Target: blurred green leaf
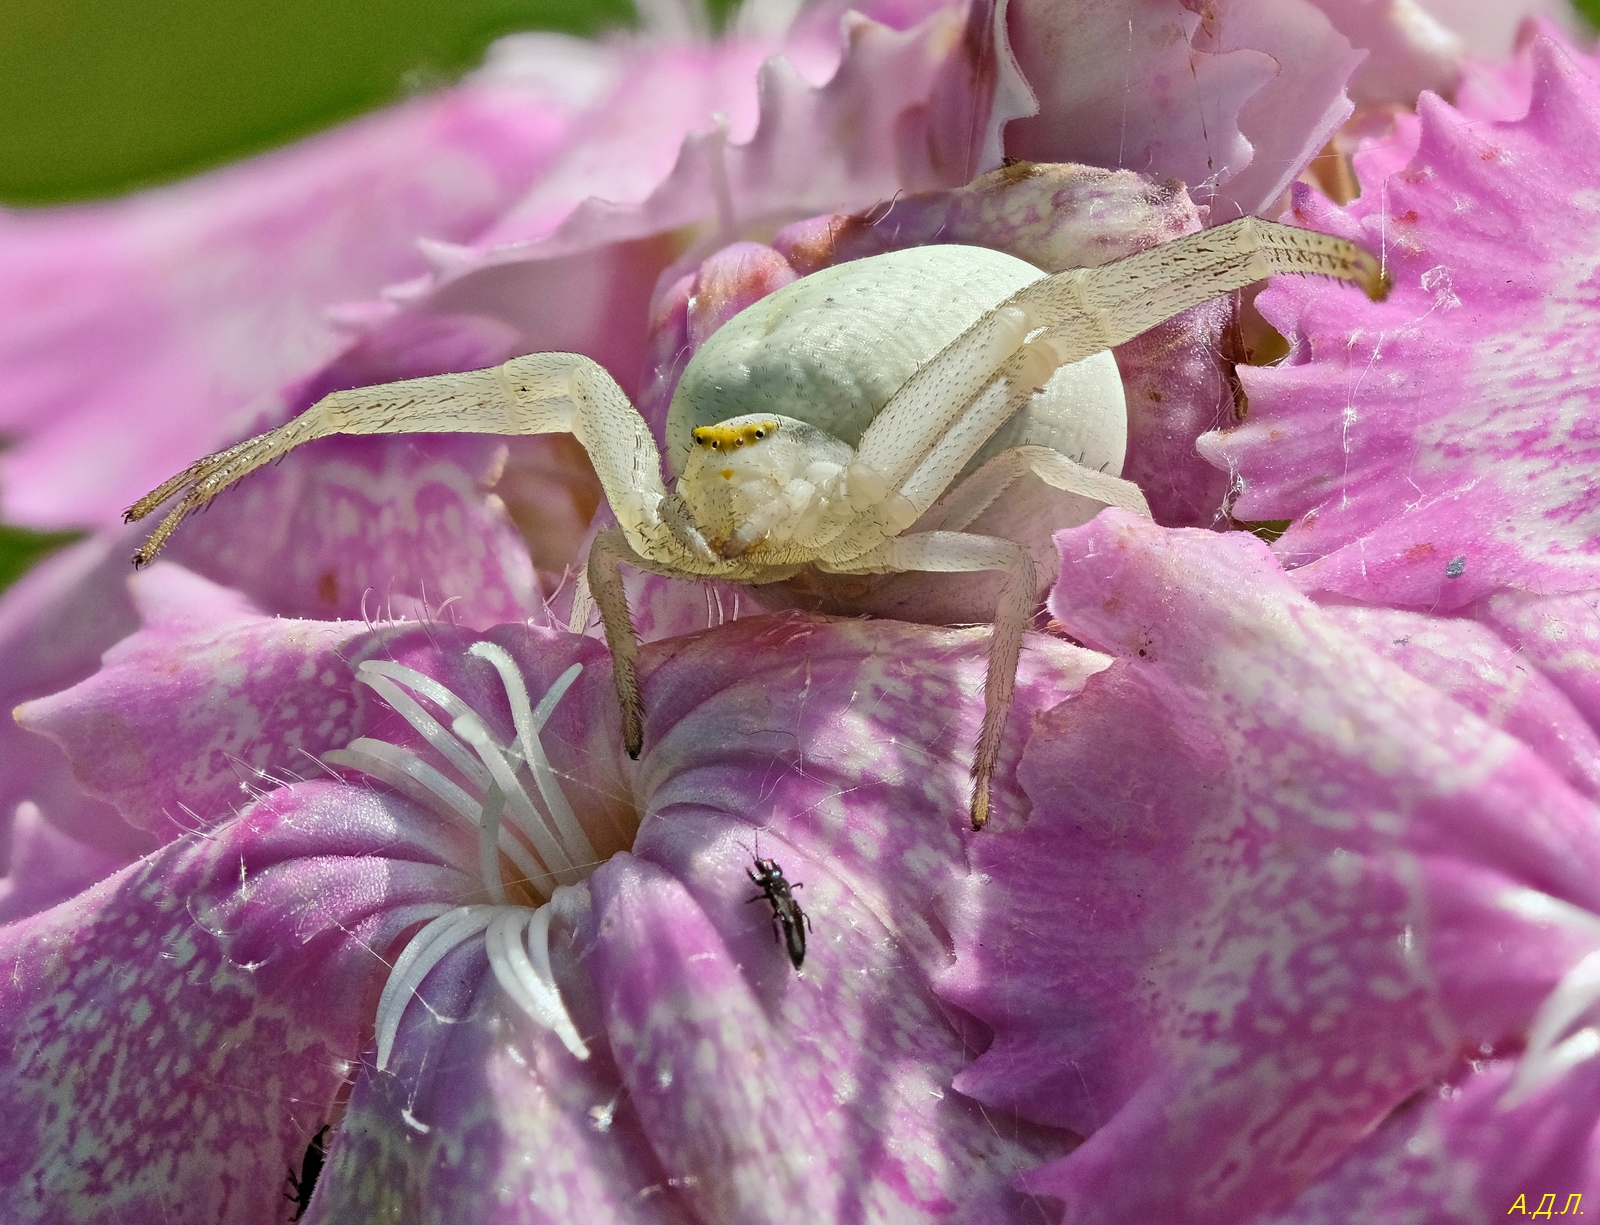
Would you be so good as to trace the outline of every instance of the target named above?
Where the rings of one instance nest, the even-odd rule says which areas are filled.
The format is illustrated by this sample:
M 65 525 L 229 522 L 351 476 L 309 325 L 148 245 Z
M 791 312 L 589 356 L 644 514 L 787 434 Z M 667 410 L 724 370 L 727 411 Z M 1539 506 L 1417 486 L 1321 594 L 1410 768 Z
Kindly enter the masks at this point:
M 183 175 L 278 144 L 454 77 L 477 62 L 490 41 L 507 32 L 541 27 L 588 35 L 632 20 L 630 0 L 261 0 L 249 5 L 201 0 L 0 0 L 0 202 L 32 205 L 102 196 Z
M 0 524 L 0 591 L 12 584 L 29 568 L 56 550 L 81 538 L 83 534 L 70 532 L 39 533 Z

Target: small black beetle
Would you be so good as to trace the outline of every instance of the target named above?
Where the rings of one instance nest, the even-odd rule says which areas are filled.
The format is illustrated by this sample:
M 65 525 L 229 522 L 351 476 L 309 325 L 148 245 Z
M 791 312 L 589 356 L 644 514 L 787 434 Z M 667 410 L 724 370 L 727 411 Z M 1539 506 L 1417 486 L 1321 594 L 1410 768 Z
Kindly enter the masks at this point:
M 309 1204 L 324 1163 L 326 1134 L 331 1128 L 326 1123 L 312 1138 L 303 1156 L 298 1179 L 292 1167 L 287 1175 L 292 1192 L 286 1192 L 285 1198 L 291 1200 L 297 1207 L 295 1214 L 290 1220 L 295 1223 L 301 1220 Z
M 793 896 L 792 890 L 804 887 L 801 883 L 789 884 L 776 860 L 762 859 L 756 856 L 754 869 L 747 869 L 747 877 L 763 891 L 747 900 L 747 904 L 765 899 L 771 905 L 775 940 L 779 940 L 786 945 L 789 958 L 797 971 L 801 968 L 806 952 L 806 932 L 810 927 L 810 920 Z

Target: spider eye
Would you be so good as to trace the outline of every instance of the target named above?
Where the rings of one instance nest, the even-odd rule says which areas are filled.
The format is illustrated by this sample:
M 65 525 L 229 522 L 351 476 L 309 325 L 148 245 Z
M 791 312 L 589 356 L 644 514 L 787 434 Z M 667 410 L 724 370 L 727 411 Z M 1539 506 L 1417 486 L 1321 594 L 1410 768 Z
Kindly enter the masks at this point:
M 754 432 L 755 438 L 759 440 L 764 438 L 766 435 L 764 430 L 758 427 Z

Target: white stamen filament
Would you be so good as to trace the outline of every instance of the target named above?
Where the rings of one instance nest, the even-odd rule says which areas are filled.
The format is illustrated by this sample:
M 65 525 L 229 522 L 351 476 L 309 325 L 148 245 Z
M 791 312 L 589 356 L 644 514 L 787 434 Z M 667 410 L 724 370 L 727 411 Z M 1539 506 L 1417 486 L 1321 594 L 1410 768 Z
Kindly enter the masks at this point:
M 499 672 L 506 687 L 523 757 L 531 769 L 537 786 L 562 842 L 576 857 L 576 863 L 586 864 L 594 862 L 595 853 L 558 783 L 538 736 L 554 707 L 578 675 L 578 664 L 559 677 L 543 697 L 536 711 L 530 711 L 525 683 L 509 654 L 495 644 L 479 641 L 468 652 L 488 660 Z
M 587 1059 L 588 1050 L 564 1006 L 551 967 L 548 944 L 552 887 L 578 883 L 596 867 L 597 858 L 559 784 L 538 736 L 554 708 L 583 668 L 575 663 L 560 676 L 534 708 L 530 703 L 524 680 L 510 654 L 492 643 L 478 642 L 469 652 L 493 665 L 506 690 L 516 734 L 513 745 L 501 745 L 483 716 L 440 682 L 398 663 L 368 660 L 359 666 L 357 679 L 380 695 L 461 777 L 458 782 L 410 750 L 365 736 L 323 756 L 332 764 L 364 772 L 477 833 L 479 869 L 490 904 L 471 904 L 443 910 L 417 932 L 398 956 L 379 999 L 376 1026 L 378 1068 L 387 1068 L 404 1013 L 429 973 L 456 947 L 483 932 L 490 966 L 506 995 L 538 1024 L 553 1031 L 576 1058 Z M 547 904 L 535 907 L 513 904 L 502 874 L 502 853 L 520 874 L 514 886 Z M 541 812 L 521 780 L 526 765 L 545 807 Z M 452 720 L 449 729 L 410 695 L 429 701 Z
M 1585 956 L 1565 975 L 1542 1004 L 1530 1025 L 1527 1044 L 1513 1082 L 1499 1102 L 1502 1109 L 1514 1108 L 1580 1064 L 1600 1054 L 1600 950 Z

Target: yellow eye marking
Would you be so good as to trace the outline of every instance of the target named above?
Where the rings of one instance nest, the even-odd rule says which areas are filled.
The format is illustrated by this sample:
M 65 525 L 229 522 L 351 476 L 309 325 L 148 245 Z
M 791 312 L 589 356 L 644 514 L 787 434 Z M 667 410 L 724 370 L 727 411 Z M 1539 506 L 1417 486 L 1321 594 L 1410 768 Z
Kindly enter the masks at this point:
M 700 446 L 718 451 L 736 449 L 761 440 L 776 432 L 780 425 L 775 419 L 734 426 L 722 424 L 698 427 L 692 433 L 693 440 Z

